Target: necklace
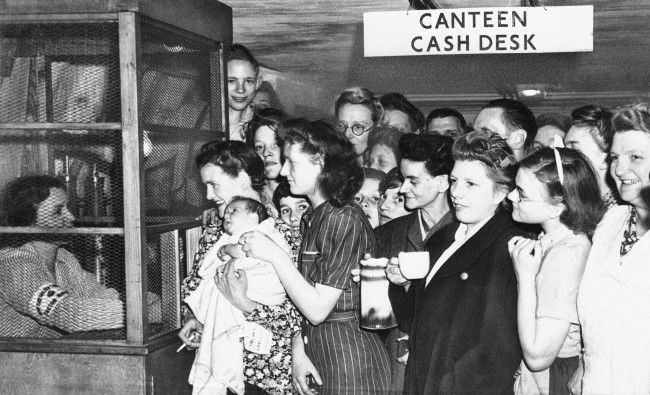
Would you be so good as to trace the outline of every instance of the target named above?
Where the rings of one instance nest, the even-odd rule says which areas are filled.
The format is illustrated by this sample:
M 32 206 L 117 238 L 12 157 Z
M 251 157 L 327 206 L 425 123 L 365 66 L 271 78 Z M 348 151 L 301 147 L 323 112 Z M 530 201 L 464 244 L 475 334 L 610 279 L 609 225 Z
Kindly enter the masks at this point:
M 632 247 L 638 240 L 637 232 L 636 227 L 638 214 L 635 208 L 632 208 L 626 229 L 623 234 L 623 238 L 620 249 L 620 256 L 622 257 L 626 255 L 630 251 Z

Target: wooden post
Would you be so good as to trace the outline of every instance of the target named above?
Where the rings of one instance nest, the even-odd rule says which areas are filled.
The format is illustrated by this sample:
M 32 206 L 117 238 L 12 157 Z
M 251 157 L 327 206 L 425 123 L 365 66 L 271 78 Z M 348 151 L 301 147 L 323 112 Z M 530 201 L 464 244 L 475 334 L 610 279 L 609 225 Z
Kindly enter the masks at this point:
M 211 88 L 210 107 L 210 128 L 214 131 L 221 127 L 222 135 L 226 141 L 230 139 L 229 130 L 229 124 L 228 113 L 229 109 L 228 104 L 227 69 L 224 54 L 223 44 L 219 42 L 218 47 L 210 52 L 210 84 Z M 219 102 L 215 101 L 219 98 Z
M 125 253 L 127 342 L 142 344 L 147 337 L 147 324 L 146 259 L 145 255 L 146 247 L 143 210 L 144 196 L 144 182 L 142 136 L 139 126 L 140 121 L 138 68 L 140 32 L 139 18 L 135 12 L 120 12 L 118 15 L 121 94 L 121 100 L 123 168 Z
M 194 258 L 198 250 L 199 243 L 201 235 L 201 226 L 185 230 L 185 237 L 186 259 L 186 270 L 188 274 L 193 266 Z

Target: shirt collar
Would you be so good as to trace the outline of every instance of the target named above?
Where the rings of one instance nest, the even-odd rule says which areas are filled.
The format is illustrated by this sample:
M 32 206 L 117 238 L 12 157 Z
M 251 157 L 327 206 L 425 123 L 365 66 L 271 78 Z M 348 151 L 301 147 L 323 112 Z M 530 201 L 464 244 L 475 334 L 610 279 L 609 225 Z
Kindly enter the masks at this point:
M 555 244 L 569 235 L 573 233 L 571 230 L 564 226 L 563 226 L 551 232 L 547 233 L 541 232 L 538 238 L 540 241 L 543 250 L 547 250 L 547 249 Z
M 423 241 L 424 241 L 427 235 L 422 217 L 422 209 L 418 209 L 418 215 L 417 215 L 420 231 L 421 237 Z
M 468 232 L 468 228 L 467 224 L 461 223 L 455 233 L 454 239 L 457 241 L 467 240 L 479 231 L 493 216 L 493 215 L 484 219 L 477 224 L 472 230 Z

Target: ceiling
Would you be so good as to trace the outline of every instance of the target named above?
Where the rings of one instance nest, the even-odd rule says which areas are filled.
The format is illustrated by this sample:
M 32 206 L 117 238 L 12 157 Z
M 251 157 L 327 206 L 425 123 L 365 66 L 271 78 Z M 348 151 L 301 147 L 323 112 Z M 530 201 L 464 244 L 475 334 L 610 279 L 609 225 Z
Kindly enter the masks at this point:
M 554 0 L 541 1 L 545 6 L 594 4 L 594 51 L 589 53 L 483 55 L 428 56 L 363 58 L 363 12 L 408 10 L 407 0 L 369 0 L 307 1 L 271 0 L 253 3 L 248 0 L 224 0 L 233 10 L 234 41 L 247 45 L 263 64 L 277 70 L 287 78 L 331 94 L 351 85 L 363 85 L 378 93 L 396 91 L 404 93 L 423 108 L 445 103 L 456 104 L 496 95 L 496 88 L 501 85 L 524 83 L 545 83 L 554 86 L 556 97 L 580 97 L 591 98 L 629 96 L 636 92 L 645 95 L 650 89 L 650 77 L 647 70 L 650 62 L 650 0 L 637 0 L 608 1 Z M 495 4 L 504 4 L 493 0 L 475 0 Z

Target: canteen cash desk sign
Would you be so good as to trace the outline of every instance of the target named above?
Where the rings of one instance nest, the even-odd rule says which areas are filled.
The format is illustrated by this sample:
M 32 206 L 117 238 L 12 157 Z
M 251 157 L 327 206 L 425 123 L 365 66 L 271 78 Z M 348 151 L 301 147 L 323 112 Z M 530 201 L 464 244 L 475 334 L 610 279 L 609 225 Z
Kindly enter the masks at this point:
M 364 13 L 364 53 L 365 57 L 464 54 L 537 53 L 562 52 L 593 52 L 593 5 L 583 6 L 535 7 L 513 7 L 446 9 L 441 10 L 373 12 Z

